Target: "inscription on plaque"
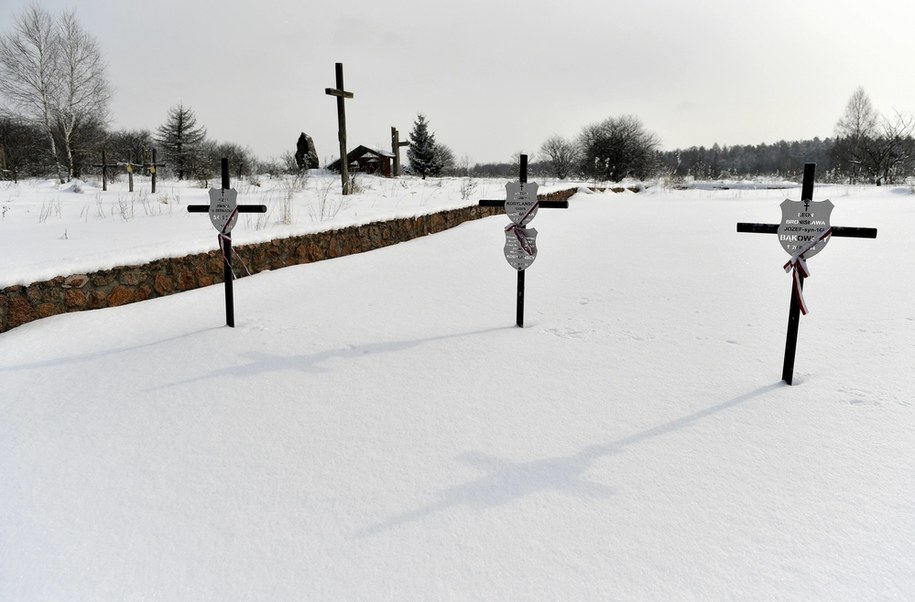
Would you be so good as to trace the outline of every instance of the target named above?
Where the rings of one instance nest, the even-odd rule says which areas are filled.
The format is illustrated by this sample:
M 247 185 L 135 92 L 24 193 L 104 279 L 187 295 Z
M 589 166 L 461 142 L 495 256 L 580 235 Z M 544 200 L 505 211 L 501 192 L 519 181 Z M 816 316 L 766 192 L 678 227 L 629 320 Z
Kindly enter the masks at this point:
M 504 247 L 505 258 L 511 266 L 517 270 L 525 270 L 530 267 L 536 258 L 537 252 L 536 242 L 537 230 L 533 228 L 525 228 L 518 226 L 513 226 L 505 230 L 506 241 Z
M 238 219 L 237 200 L 237 191 L 234 189 L 209 189 L 210 204 L 208 213 L 212 224 L 220 233 L 230 233 Z
M 781 203 L 782 219 L 777 230 L 777 235 L 780 243 L 784 250 L 791 255 L 795 254 L 806 245 L 815 240 L 829 228 L 831 213 L 834 207 L 833 202 L 826 200 L 817 202 L 809 201 L 794 201 L 787 199 Z M 804 258 L 808 259 L 824 248 L 828 241 L 828 237 L 804 253 Z
M 538 207 L 537 202 L 538 183 L 531 183 L 511 182 L 506 184 L 506 194 L 505 209 L 506 213 L 513 223 L 521 226 L 525 226 L 536 216 Z

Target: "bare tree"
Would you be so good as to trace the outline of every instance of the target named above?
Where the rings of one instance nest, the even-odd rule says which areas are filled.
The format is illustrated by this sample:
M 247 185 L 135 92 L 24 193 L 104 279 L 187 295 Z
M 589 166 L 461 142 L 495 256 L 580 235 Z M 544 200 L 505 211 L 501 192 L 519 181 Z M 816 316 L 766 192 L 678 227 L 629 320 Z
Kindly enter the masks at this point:
M 109 152 L 109 158 L 122 162 L 130 161 L 132 163 L 142 161 L 142 160 L 147 149 L 152 148 L 153 144 L 152 133 L 148 130 L 143 129 L 139 130 L 119 130 L 109 134 L 106 145 Z
M 75 176 L 74 146 L 75 136 L 80 129 L 90 129 L 104 125 L 108 118 L 108 107 L 111 97 L 111 89 L 105 74 L 106 67 L 96 40 L 81 27 L 74 12 L 65 12 L 58 18 L 61 54 L 61 85 L 58 106 L 55 114 L 65 153 L 70 177 Z
M 848 102 L 844 113 L 837 123 L 835 129 L 837 140 L 833 150 L 840 168 L 847 171 L 852 182 L 856 181 L 862 174 L 868 171 L 869 146 L 877 134 L 879 117 L 873 108 L 870 100 L 863 87 L 859 86 L 854 92 Z
M 841 169 L 845 170 L 852 182 L 864 178 L 878 185 L 891 181 L 906 171 L 912 162 L 915 151 L 913 136 L 915 121 L 912 116 L 896 111 L 893 117 L 881 117 L 873 108 L 870 100 L 863 88 L 859 86 L 847 103 L 845 112 L 836 125 L 836 141 L 833 148 L 833 153 Z
M 53 132 L 53 118 L 60 87 L 60 43 L 52 16 L 33 3 L 16 20 L 14 30 L 0 38 L 0 91 L 10 102 L 14 108 L 41 125 L 48 140 L 50 153 L 60 182 L 64 181 Z
M 74 12 L 65 12 L 56 18 L 36 4 L 32 4 L 16 20 L 13 31 L 0 37 L 0 91 L 10 102 L 13 108 L 42 127 L 48 140 L 50 154 L 59 180 L 64 181 L 61 159 L 55 134 L 59 134 L 68 166 L 67 173 L 70 178 L 74 175 L 73 143 L 75 134 L 81 127 L 96 128 L 105 123 L 111 94 L 100 49 L 94 38 L 81 28 Z
M 541 155 L 545 158 L 546 164 L 550 174 L 561 179 L 564 179 L 572 174 L 578 161 L 578 150 L 574 143 L 558 135 L 553 135 L 544 142 L 540 149 Z
M 647 130 L 639 119 L 631 114 L 609 119 L 584 127 L 578 139 L 582 172 L 589 177 L 616 182 L 628 176 L 644 179 L 649 176 L 656 167 L 657 159 L 655 151 L 660 142 L 657 136 Z
M 450 173 L 454 170 L 456 162 L 453 152 L 450 147 L 437 141 L 434 151 L 435 157 L 435 162 L 439 167 L 439 172 Z
M 896 177 L 905 172 L 912 161 L 915 148 L 915 142 L 912 136 L 915 129 L 915 119 L 911 116 L 896 111 L 893 118 L 884 117 L 881 122 L 879 133 L 867 146 L 867 161 L 871 176 L 877 185 L 894 181 Z

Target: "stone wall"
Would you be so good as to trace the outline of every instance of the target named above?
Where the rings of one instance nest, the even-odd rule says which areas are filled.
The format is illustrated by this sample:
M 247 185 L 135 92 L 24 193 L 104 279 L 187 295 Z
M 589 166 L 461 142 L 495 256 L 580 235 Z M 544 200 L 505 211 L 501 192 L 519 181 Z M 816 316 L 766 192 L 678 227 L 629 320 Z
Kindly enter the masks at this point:
M 67 312 L 113 307 L 223 282 L 223 259 L 219 250 L 207 253 L 157 260 L 142 265 L 120 267 L 93 273 L 60 277 L 23 286 L 13 286 L 0 290 L 0 333 L 34 320 Z M 238 277 L 259 272 L 372 250 L 448 229 L 466 221 L 503 213 L 503 209 L 472 206 L 412 218 L 398 219 L 280 239 L 258 244 L 242 245 L 232 248 L 237 255 L 232 264 Z M 568 198 L 577 191 L 569 190 L 540 196 L 549 199 Z
M 0 290 L 0 333 L 34 320 L 68 312 L 113 307 L 211 285 L 223 281 L 223 259 L 219 250 L 206 253 L 161 259 L 137 266 L 124 266 L 93 273 L 58 277 L 47 281 L 35 282 L 27 286 L 13 286 Z M 237 277 L 275 269 L 368 251 L 448 229 L 466 221 L 504 213 L 503 209 L 471 206 L 417 217 L 391 220 L 234 247 L 233 267 Z M 578 189 L 570 189 L 538 196 L 542 200 L 564 200 L 572 196 Z

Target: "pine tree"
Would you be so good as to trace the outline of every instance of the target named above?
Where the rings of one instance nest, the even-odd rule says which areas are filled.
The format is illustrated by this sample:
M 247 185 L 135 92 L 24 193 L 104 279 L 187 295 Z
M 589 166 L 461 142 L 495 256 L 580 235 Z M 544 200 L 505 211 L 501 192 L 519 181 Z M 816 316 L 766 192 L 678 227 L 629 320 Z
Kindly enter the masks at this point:
M 441 158 L 436 151 L 436 144 L 434 134 L 429 131 L 425 115 L 419 113 L 410 136 L 410 145 L 406 153 L 413 173 L 421 175 L 424 180 L 427 175 L 438 175 L 442 170 Z
M 197 145 L 204 140 L 206 133 L 206 127 L 197 127 L 196 117 L 192 109 L 180 103 L 178 105 L 170 108 L 166 122 L 158 128 L 156 139 L 166 151 L 167 159 L 175 169 L 179 180 L 183 180 L 186 173 L 190 169 L 194 152 Z

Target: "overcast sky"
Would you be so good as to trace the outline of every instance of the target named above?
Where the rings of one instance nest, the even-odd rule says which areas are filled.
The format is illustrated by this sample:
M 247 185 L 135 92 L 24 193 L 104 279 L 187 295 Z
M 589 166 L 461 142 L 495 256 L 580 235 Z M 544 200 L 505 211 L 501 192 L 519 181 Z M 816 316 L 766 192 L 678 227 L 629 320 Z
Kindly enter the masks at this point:
M 262 160 L 293 150 L 300 131 L 312 135 L 321 161 L 338 155 L 336 103 L 324 90 L 334 86 L 334 63 L 344 62 L 346 87 L 356 98 L 346 101 L 349 149 L 359 144 L 390 149 L 391 125 L 406 139 L 418 113 L 425 113 L 438 140 L 473 162 L 505 161 L 520 150 L 534 155 L 544 140 L 554 134 L 575 138 L 582 127 L 610 116 L 636 114 L 667 149 L 714 144 L 748 144 L 829 136 L 856 86 L 862 85 L 878 111 L 915 113 L 915 3 L 898 0 L 628 0 L 468 0 L 440 3 L 428 0 L 392 0 L 219 2 L 215 0 L 156 0 L 148 2 L 97 0 L 41 0 L 39 4 L 52 12 L 75 7 L 81 24 L 96 37 L 105 54 L 114 92 L 111 127 L 154 130 L 178 102 L 192 108 L 212 139 L 248 145 Z M 0 9 L 0 30 L 7 33 L 27 2 L 4 0 Z

